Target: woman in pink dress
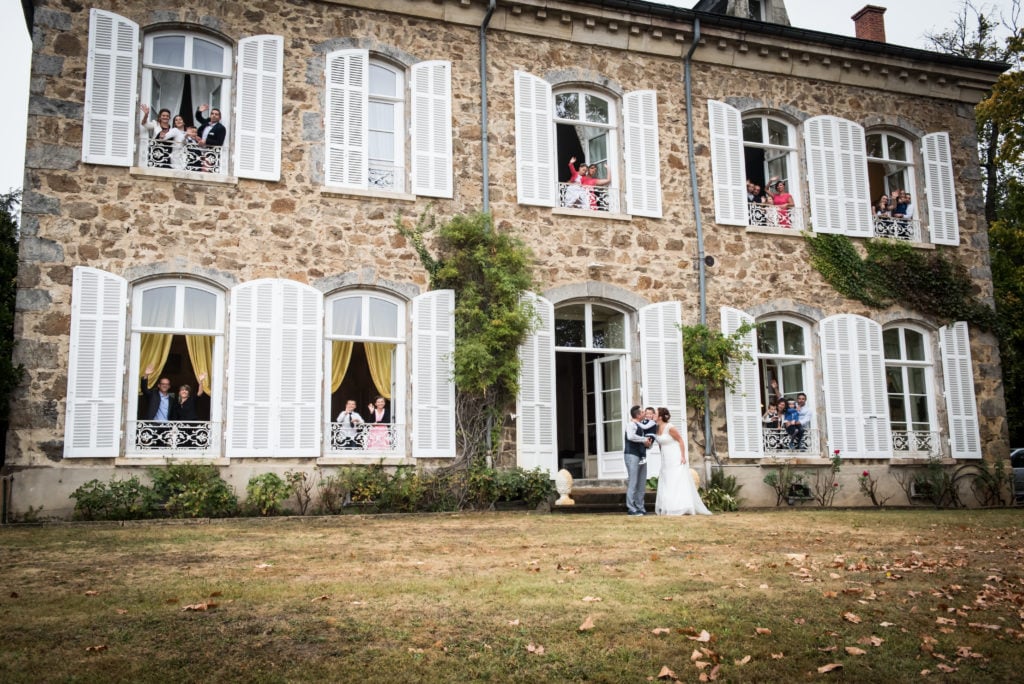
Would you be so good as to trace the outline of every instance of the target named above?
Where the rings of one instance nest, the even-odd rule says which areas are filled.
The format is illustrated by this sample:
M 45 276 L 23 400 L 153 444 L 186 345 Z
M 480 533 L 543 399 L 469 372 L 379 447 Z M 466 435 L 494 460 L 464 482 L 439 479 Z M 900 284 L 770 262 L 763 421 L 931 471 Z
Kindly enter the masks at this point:
M 785 182 L 780 180 L 776 182 L 774 189 L 775 191 L 772 197 L 773 204 L 777 207 L 777 226 L 788 228 L 792 226 L 791 222 L 790 215 L 788 210 L 795 205 L 792 195 L 786 192 Z
M 373 404 L 368 405 L 369 416 L 366 421 L 370 426 L 367 436 L 366 449 L 391 449 L 390 430 L 391 416 L 384 397 L 377 396 Z

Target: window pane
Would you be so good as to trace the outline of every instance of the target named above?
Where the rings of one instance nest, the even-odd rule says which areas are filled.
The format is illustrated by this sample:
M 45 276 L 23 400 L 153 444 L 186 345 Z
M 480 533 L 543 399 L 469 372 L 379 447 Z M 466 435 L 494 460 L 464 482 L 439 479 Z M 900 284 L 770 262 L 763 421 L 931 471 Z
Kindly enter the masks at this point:
M 883 342 L 884 358 L 889 359 L 899 359 L 901 358 L 899 329 L 889 329 L 882 332 Z
M 781 389 L 787 398 L 795 398 L 798 393 L 806 391 L 803 376 L 803 363 L 792 363 L 781 366 L 781 373 L 782 380 L 781 385 Z
M 888 148 L 888 159 L 907 161 L 906 143 L 901 139 L 891 136 L 887 136 Z
M 923 396 L 913 396 L 910 404 L 911 412 L 911 419 L 914 429 L 921 430 L 927 430 L 930 426 L 927 397 Z
M 371 101 L 369 104 L 369 113 L 368 126 L 370 130 L 393 132 L 395 127 L 395 116 L 396 104 L 387 102 L 377 102 Z
M 747 142 L 763 143 L 762 120 L 760 119 L 748 119 L 743 121 L 742 127 L 743 133 L 743 140 Z
M 803 327 L 793 323 L 783 322 L 783 328 L 784 346 L 786 355 L 805 355 L 804 335 L 804 331 Z
M 788 183 L 789 178 L 787 160 L 789 154 L 784 154 L 768 160 L 768 179 L 777 178 Z M 787 186 L 787 191 L 792 189 Z
M 923 395 L 926 394 L 925 372 L 924 368 L 916 367 L 918 368 L 907 368 L 907 374 L 909 386 L 908 389 L 911 394 Z
M 374 337 L 398 337 L 398 307 L 395 303 L 373 297 L 369 297 L 369 336 Z
M 580 120 L 579 111 L 579 93 L 560 93 L 555 96 L 555 114 L 557 118 L 576 120 Z
M 589 140 L 589 163 L 594 163 L 601 164 L 607 162 L 607 134 L 603 133 Z M 604 178 L 606 175 L 606 170 L 603 166 L 599 166 L 599 178 Z
M 769 322 L 758 324 L 757 329 L 758 349 L 759 353 L 766 354 L 779 354 L 778 331 L 776 321 Z
M 605 123 L 609 123 L 609 103 L 605 100 L 596 96 L 586 94 L 585 98 L 586 116 L 586 120 L 590 122 Z
M 900 394 L 904 391 L 903 382 L 902 368 L 898 366 L 886 366 L 886 375 L 887 391 L 891 394 Z
M 389 132 L 373 131 L 371 130 L 368 137 L 369 145 L 369 158 L 377 162 L 383 162 L 389 164 L 394 164 L 394 135 Z
M 154 288 L 144 291 L 142 298 L 142 325 L 148 327 L 155 327 L 170 328 L 174 327 L 176 287 L 172 286 Z
M 789 146 L 789 131 L 788 126 L 780 122 L 772 120 L 768 120 L 768 127 L 769 143 L 774 145 Z
M 361 320 L 362 298 L 358 297 L 349 297 L 333 301 L 332 322 L 332 334 L 352 336 L 362 334 Z
M 906 346 L 907 359 L 915 361 L 926 361 L 926 352 L 923 334 L 913 330 L 907 329 L 904 331 Z
M 153 39 L 153 48 L 152 63 L 177 67 L 184 67 L 185 36 L 160 36 Z
M 399 81 L 397 72 L 379 65 L 371 64 L 369 78 L 369 91 L 370 95 L 374 95 L 390 97 L 400 97 L 398 90 Z
M 224 68 L 224 49 L 220 46 L 208 41 L 197 38 L 193 38 L 193 68 L 200 70 L 221 72 Z
M 583 347 L 585 343 L 584 305 L 579 304 L 567 306 L 558 310 L 555 325 L 556 346 L 569 347 Z
M 881 134 L 868 134 L 866 137 L 866 148 L 867 156 L 875 158 L 883 158 L 882 143 Z
M 889 395 L 889 407 L 891 428 L 895 430 L 906 430 L 906 420 L 904 399 L 902 395 Z
M 213 293 L 186 286 L 184 298 L 184 328 L 212 330 L 216 328 L 216 313 L 217 297 Z
M 624 314 L 595 305 L 592 307 L 593 347 L 598 348 L 625 348 L 624 321 Z

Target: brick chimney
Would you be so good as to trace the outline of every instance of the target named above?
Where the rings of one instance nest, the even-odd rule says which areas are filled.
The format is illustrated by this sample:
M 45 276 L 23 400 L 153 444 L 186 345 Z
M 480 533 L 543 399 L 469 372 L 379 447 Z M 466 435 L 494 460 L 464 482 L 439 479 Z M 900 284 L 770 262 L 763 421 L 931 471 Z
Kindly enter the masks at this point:
M 884 15 L 886 8 L 873 5 L 867 5 L 851 17 L 855 23 L 855 34 L 858 39 L 870 40 L 880 42 L 886 42 L 885 32 Z

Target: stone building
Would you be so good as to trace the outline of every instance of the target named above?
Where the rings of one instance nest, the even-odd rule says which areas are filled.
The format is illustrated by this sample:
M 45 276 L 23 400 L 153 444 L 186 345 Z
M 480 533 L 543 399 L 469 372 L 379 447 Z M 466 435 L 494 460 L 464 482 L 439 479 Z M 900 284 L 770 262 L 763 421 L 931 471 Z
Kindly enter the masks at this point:
M 728 332 L 751 320 L 753 360 L 741 366 L 738 386 L 713 408 L 711 444 L 752 504 L 770 504 L 775 494 L 761 484 L 766 464 L 797 456 L 812 467 L 835 449 L 862 466 L 844 469 L 841 502 L 860 504 L 855 475 L 865 467 L 884 476 L 930 456 L 952 462 L 1006 454 L 1007 437 L 996 339 L 961 322 L 944 323 L 896 306 L 878 311 L 842 297 L 810 266 L 803 231 L 906 241 L 921 250 L 946 250 L 968 266 L 980 296 L 990 302 L 992 290 L 972 108 L 1005 66 L 886 44 L 879 35 L 851 38 L 791 28 L 782 1 L 700 3 L 698 12 L 633 0 L 373 0 L 220 3 L 198 9 L 158 0 L 99 0 L 86 11 L 72 0 L 36 0 L 31 16 L 34 43 L 17 313 L 17 358 L 29 371 L 14 405 L 7 455 L 16 508 L 68 514 L 70 492 L 86 480 L 124 477 L 173 458 L 209 461 L 241 492 L 249 476 L 263 471 L 376 463 L 436 466 L 455 455 L 453 395 L 446 354 L 453 347 L 452 292 L 432 291 L 412 246 L 395 230 L 395 218 L 490 211 L 496 230 L 517 234 L 534 250 L 540 327 L 524 347 L 522 395 L 509 424 L 508 462 L 602 479 L 622 478 L 622 423 L 630 404 L 666 405 L 681 423 L 685 405 L 679 323 L 707 322 Z M 142 104 L 199 124 L 217 109 L 226 132 L 222 145 L 191 143 L 143 126 Z M 761 425 L 770 396 L 806 394 L 812 415 L 799 442 Z M 160 377 L 201 390 L 191 421 L 153 421 L 149 399 Z M 913 216 L 875 217 L 873 199 L 900 188 L 910 192 Z M 344 400 L 354 399 L 363 419 L 379 394 L 391 414 L 389 424 L 349 425 Z M 746 179 L 761 185 L 776 177 L 786 185 L 772 204 L 748 203 Z M 690 421 L 690 451 L 700 465 L 704 429 Z M 572 157 L 597 181 L 574 182 Z M 867 7 L 862 14 L 879 27 L 881 8 Z

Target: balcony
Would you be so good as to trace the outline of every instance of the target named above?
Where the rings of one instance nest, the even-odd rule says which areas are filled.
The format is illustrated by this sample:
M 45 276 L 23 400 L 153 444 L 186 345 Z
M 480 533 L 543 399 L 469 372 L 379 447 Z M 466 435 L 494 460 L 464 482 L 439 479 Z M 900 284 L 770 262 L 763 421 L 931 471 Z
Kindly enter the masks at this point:
M 218 174 L 224 173 L 222 166 L 222 147 L 206 147 L 197 145 L 175 144 L 169 141 L 154 139 L 146 139 L 144 143 L 144 166 L 148 168 Z
M 818 457 L 819 449 L 818 431 L 813 429 L 804 431 L 802 437 L 799 441 L 795 441 L 784 428 L 762 428 L 763 451 L 765 455 L 772 458 L 784 458 L 800 456 Z
M 164 456 L 211 456 L 220 444 L 220 423 L 211 421 L 129 421 L 129 432 L 133 437 L 129 448 L 131 453 Z
M 368 189 L 387 192 L 405 192 L 405 170 L 403 167 L 370 161 L 368 171 Z
M 405 426 L 400 424 L 362 424 L 352 427 L 344 427 L 341 423 L 331 422 L 330 427 L 330 438 L 327 452 L 332 455 L 357 455 L 362 453 L 375 454 L 399 454 L 404 452 L 405 438 Z
M 920 220 L 916 219 L 908 219 L 874 216 L 873 221 L 873 227 L 874 237 L 887 238 L 912 242 L 921 242 Z
M 891 430 L 891 434 L 893 453 L 893 458 L 919 458 L 938 457 L 941 453 L 939 432 L 932 431 Z
M 802 207 L 796 206 L 788 209 L 784 207 L 758 203 L 748 203 L 748 226 L 783 229 L 792 229 L 799 232 L 807 228 Z
M 611 185 L 597 186 L 586 186 L 575 183 L 558 183 L 559 197 L 559 206 L 563 208 L 612 213 L 616 214 L 621 212 L 620 189 Z

